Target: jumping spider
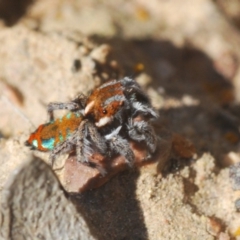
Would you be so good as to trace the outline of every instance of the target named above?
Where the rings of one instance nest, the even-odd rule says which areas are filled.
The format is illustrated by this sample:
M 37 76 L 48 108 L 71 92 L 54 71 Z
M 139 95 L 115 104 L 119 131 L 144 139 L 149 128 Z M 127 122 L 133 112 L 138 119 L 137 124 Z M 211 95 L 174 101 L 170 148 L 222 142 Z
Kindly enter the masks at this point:
M 119 154 L 124 156 L 128 164 L 132 167 L 134 160 L 134 156 L 133 152 L 129 146 L 129 140 L 145 143 L 149 151 L 148 159 L 155 152 L 157 143 L 157 138 L 153 129 L 149 122 L 158 117 L 157 113 L 153 109 L 147 96 L 142 90 L 135 80 L 126 77 L 118 81 L 116 80 L 109 81 L 97 88 L 87 97 L 81 94 L 71 102 L 63 103 L 50 103 L 48 106 L 48 111 L 50 118 L 50 123 L 43 125 L 47 128 L 52 127 L 58 123 L 55 135 L 53 134 L 46 139 L 47 143 L 51 137 L 53 144 L 48 150 L 51 150 L 50 159 L 53 161 L 57 155 L 76 149 L 77 161 L 84 163 L 88 163 L 93 152 L 97 151 L 104 155 L 108 152 L 110 156 L 113 154 Z M 37 145 L 35 140 L 43 138 L 42 132 L 37 130 L 34 135 L 32 134 L 26 144 L 41 150 L 39 145 L 43 145 L 43 141 L 39 141 Z M 62 109 L 69 110 L 71 115 L 63 121 L 54 120 L 53 111 Z M 76 119 L 78 115 L 80 120 L 71 127 L 72 118 Z M 62 141 L 56 141 L 57 137 Z M 64 136 L 63 132 L 66 132 Z
M 120 80 L 113 80 L 105 83 L 93 91 L 91 95 L 87 98 L 84 111 L 85 116 L 93 121 L 95 125 L 103 135 L 115 129 L 119 126 L 122 126 L 120 133 L 120 135 L 127 139 L 131 139 L 139 142 L 143 141 L 147 146 L 150 154 L 155 153 L 157 141 L 155 133 L 149 121 L 157 118 L 158 116 L 152 107 L 149 98 L 142 90 L 135 80 L 126 77 Z M 134 161 L 124 152 L 118 152 L 130 161 Z

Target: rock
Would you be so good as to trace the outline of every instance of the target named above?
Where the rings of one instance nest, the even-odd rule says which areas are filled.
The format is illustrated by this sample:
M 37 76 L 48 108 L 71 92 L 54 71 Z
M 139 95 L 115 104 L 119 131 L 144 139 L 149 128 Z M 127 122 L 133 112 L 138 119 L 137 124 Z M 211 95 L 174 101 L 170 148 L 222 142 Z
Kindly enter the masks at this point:
M 91 234 L 89 229 L 83 217 L 76 210 L 74 206 L 66 197 L 56 177 L 50 168 L 42 161 L 36 158 L 32 158 L 30 161 L 26 161 L 23 165 L 14 171 L 6 186 L 2 192 L 1 211 L 0 219 L 1 225 L 0 235 L 2 239 L 22 240 L 31 239 L 57 239 L 61 240 L 72 239 L 95 239 Z

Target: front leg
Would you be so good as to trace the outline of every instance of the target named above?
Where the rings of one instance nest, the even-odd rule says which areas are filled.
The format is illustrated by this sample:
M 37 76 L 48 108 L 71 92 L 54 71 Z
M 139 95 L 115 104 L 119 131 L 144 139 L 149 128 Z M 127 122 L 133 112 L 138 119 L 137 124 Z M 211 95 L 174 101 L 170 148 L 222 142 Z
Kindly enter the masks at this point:
M 122 127 L 121 126 L 119 127 L 109 134 L 105 136 L 105 138 L 108 142 L 109 147 L 111 152 L 114 152 L 123 156 L 124 156 L 127 163 L 131 168 L 133 166 L 135 157 L 134 154 L 129 145 L 129 142 L 125 139 L 120 136 L 119 133 Z
M 150 154 L 152 154 L 155 152 L 157 145 L 157 137 L 153 128 L 148 122 L 141 120 L 143 121 L 139 121 L 130 119 L 127 126 L 128 130 L 128 134 L 131 139 L 139 142 L 144 141 L 147 146 L 149 150 Z
M 89 158 L 91 157 L 94 152 L 98 152 L 102 154 L 104 156 L 107 150 L 106 140 L 99 134 L 98 130 L 95 125 L 87 120 L 84 120 L 80 125 L 77 131 L 76 144 L 77 160 L 80 162 L 89 162 Z
M 149 105 L 144 103 L 144 104 L 138 101 L 136 101 L 132 103 L 132 108 L 134 109 L 133 116 L 136 116 L 140 114 L 144 116 L 148 119 L 152 119 L 154 120 L 158 118 L 158 113 Z
M 99 151 L 102 155 L 106 155 L 107 147 L 105 139 L 99 134 L 97 129 L 94 124 L 93 124 L 86 120 L 84 120 L 80 125 L 77 131 L 76 142 L 76 149 L 77 161 L 79 162 L 98 169 L 102 176 L 106 175 L 106 170 L 100 165 L 98 163 L 94 162 L 91 161 L 91 158 L 96 151 Z
M 83 163 L 87 163 L 89 162 L 89 158 L 92 154 L 93 152 L 92 150 L 90 141 L 88 139 L 88 130 L 86 126 L 87 120 L 83 120 L 85 121 L 82 121 L 78 128 L 77 132 L 76 141 L 76 149 L 77 161 Z
M 56 110 L 61 110 L 78 111 L 82 111 L 85 107 L 87 98 L 85 95 L 81 94 L 79 94 L 76 98 L 69 102 L 64 103 L 60 102 L 55 102 L 49 103 L 47 107 L 47 111 L 49 116 L 50 121 L 52 121 L 54 120 L 54 116 L 53 112 Z
M 91 140 L 92 147 L 97 151 L 103 155 L 105 155 L 107 150 L 107 146 L 105 138 L 101 136 L 99 132 L 98 133 L 98 128 L 92 123 L 89 121 L 88 120 L 85 124 L 86 128 L 88 132 L 88 136 Z
M 47 107 L 48 114 L 49 116 L 49 120 L 52 121 L 54 120 L 54 116 L 53 112 L 56 110 L 64 110 L 62 109 L 67 110 L 74 111 L 79 109 L 79 105 L 77 103 L 73 102 L 62 103 L 58 102 L 53 102 L 55 103 L 49 103 Z

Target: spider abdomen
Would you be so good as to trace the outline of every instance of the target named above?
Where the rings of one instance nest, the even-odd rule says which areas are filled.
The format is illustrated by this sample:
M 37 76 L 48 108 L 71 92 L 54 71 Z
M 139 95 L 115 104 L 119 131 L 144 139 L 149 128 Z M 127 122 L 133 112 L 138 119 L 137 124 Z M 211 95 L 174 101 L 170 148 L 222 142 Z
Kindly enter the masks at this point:
M 30 146 L 34 149 L 36 149 L 42 151 L 50 151 L 54 149 L 58 144 L 63 142 L 68 138 L 69 138 L 74 131 L 76 131 L 82 120 L 82 115 L 78 114 L 80 113 L 71 112 L 62 117 L 55 120 L 39 126 L 36 131 L 32 133 L 29 137 L 29 139 L 24 143 L 28 146 Z

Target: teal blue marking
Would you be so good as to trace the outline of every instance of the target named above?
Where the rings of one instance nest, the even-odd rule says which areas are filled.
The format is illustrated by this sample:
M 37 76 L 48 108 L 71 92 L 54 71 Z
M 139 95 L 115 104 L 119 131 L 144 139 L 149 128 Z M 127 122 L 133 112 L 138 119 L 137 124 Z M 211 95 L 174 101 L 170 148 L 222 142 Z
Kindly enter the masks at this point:
M 64 140 L 63 136 L 60 134 L 59 136 L 60 142 L 63 142 Z
M 81 114 L 76 112 L 77 113 L 74 113 L 76 117 L 78 117 L 83 116 Z
M 66 117 L 68 119 L 70 119 L 72 117 L 72 113 L 71 112 L 67 114 Z
M 41 144 L 43 148 L 45 148 L 51 150 L 54 148 L 54 144 L 55 140 L 54 138 L 49 138 L 51 139 L 43 140 L 42 139 L 42 144 Z
M 33 140 L 32 143 L 33 146 L 37 148 L 38 148 L 38 144 L 37 140 Z

